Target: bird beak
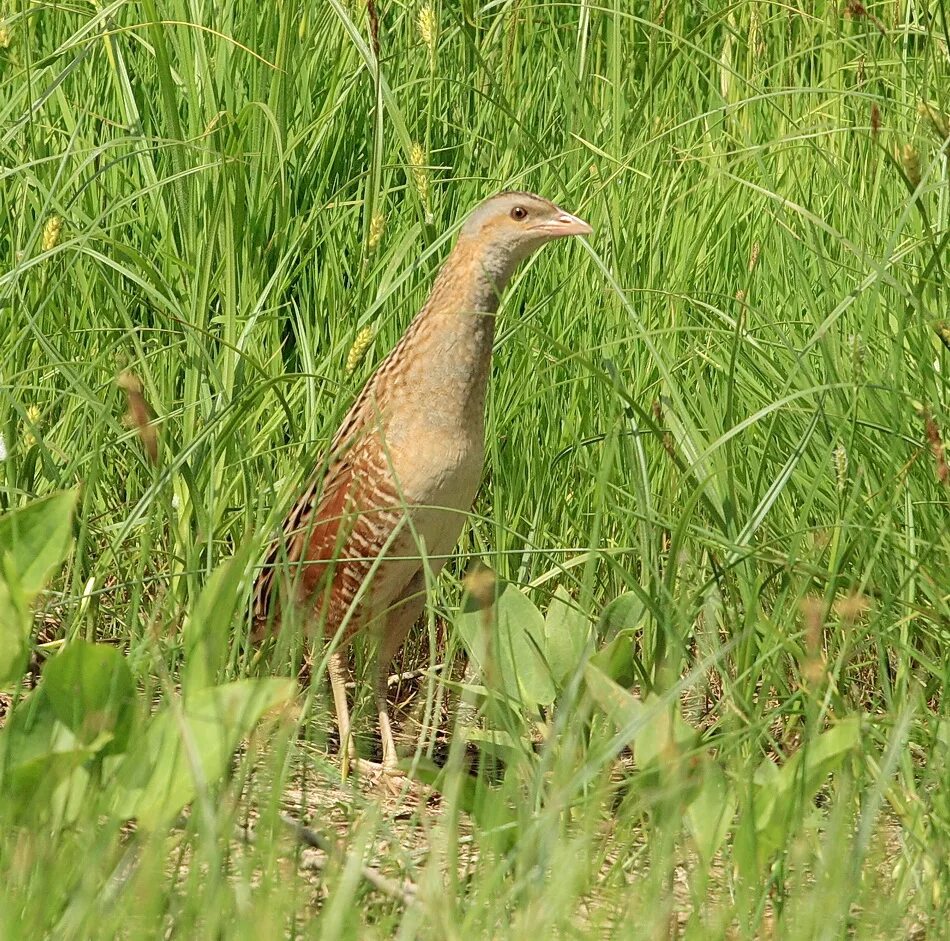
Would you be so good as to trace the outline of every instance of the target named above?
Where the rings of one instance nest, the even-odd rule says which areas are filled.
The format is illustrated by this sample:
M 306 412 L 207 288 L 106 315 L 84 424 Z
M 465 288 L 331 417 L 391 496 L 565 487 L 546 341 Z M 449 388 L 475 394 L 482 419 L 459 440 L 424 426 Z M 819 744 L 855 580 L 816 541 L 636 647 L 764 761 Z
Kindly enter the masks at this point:
M 590 235 L 594 231 L 589 224 L 578 217 L 560 209 L 557 215 L 532 227 L 536 231 L 551 238 L 570 236 Z

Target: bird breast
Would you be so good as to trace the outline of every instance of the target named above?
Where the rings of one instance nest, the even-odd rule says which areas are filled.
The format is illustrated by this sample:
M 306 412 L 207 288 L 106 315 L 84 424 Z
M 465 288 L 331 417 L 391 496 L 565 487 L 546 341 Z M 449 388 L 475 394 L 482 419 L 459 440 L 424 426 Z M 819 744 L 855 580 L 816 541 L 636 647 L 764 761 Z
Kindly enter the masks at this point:
M 390 472 L 406 504 L 449 508 L 468 511 L 475 497 L 484 462 L 484 439 L 480 420 L 477 427 L 461 428 L 455 424 L 447 427 L 431 415 L 417 413 L 415 420 L 390 422 L 385 434 L 383 446 Z
M 425 557 L 432 572 L 437 573 L 452 554 L 476 494 L 485 454 L 480 430 L 476 437 L 463 433 L 447 435 L 444 428 L 418 414 L 411 419 L 389 420 L 385 433 L 368 438 L 356 459 L 355 493 L 360 520 L 354 527 L 344 553 L 370 558 L 385 548 L 386 562 L 377 566 L 372 585 L 372 607 L 389 604 L 419 570 L 420 558 Z M 369 568 L 366 564 L 354 577 L 353 590 Z

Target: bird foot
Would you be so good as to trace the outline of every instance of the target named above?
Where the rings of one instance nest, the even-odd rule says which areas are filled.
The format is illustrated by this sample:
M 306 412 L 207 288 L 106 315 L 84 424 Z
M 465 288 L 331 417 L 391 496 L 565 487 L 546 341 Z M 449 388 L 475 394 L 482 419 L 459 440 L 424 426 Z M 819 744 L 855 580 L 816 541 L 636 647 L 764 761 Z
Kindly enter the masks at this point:
M 411 782 L 405 773 L 394 765 L 369 761 L 365 759 L 357 759 L 350 763 L 350 767 L 356 770 L 358 774 L 365 776 L 368 780 L 387 796 L 397 797 L 409 790 Z

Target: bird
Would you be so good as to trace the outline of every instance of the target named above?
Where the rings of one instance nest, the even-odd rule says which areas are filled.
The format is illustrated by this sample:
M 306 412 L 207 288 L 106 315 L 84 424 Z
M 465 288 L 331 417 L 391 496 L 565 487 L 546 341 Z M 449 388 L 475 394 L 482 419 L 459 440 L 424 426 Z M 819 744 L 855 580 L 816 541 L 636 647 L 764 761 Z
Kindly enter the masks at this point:
M 273 541 L 255 584 L 253 615 L 257 637 L 275 634 L 290 603 L 332 643 L 327 665 L 343 761 L 391 778 L 400 775 L 387 698 L 389 666 L 425 607 L 427 579 L 436 576 L 454 550 L 477 493 L 485 459 L 485 403 L 500 299 L 516 268 L 547 242 L 563 237 L 590 235 L 590 224 L 535 193 L 505 190 L 484 200 L 467 216 L 422 308 L 358 394 L 308 484 L 285 519 L 281 535 Z M 375 635 L 374 691 L 382 751 L 381 766 L 358 758 L 353 744 L 346 692 L 348 677 L 346 646 L 360 630 Z

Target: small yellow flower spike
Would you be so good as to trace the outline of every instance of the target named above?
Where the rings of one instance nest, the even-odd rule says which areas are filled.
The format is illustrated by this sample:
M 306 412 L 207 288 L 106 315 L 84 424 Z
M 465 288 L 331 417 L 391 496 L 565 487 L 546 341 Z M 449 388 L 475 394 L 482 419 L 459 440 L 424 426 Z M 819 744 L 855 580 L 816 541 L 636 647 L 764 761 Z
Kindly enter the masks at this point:
M 428 209 L 429 203 L 429 180 L 426 166 L 427 162 L 426 153 L 420 144 L 413 143 L 410 150 L 410 168 L 412 177 L 423 205 Z
M 375 336 L 375 329 L 371 326 L 366 326 L 359 331 L 347 356 L 345 369 L 347 374 L 351 374 L 356 368 L 362 360 L 366 353 Z
M 755 242 L 752 246 L 748 264 L 748 272 L 750 273 L 755 270 L 758 263 L 761 251 L 761 246 L 759 242 Z
M 60 217 L 56 216 L 51 216 L 47 221 L 44 227 L 42 242 L 42 250 L 46 252 L 55 248 L 59 241 L 63 223 Z
M 370 251 L 374 251 L 378 248 L 385 230 L 385 215 L 381 212 L 376 212 L 373 216 L 370 225 L 369 238 L 369 242 L 368 246 Z
M 421 39 L 429 48 L 431 53 L 435 51 L 438 33 L 438 21 L 431 4 L 426 3 L 420 8 L 417 19 L 417 26 Z
M 34 432 L 39 429 L 42 421 L 42 410 L 36 405 L 30 405 L 26 411 L 26 418 L 23 439 L 24 445 L 28 448 L 36 444 L 37 440 Z
M 833 451 L 833 458 L 837 485 L 839 492 L 843 493 L 847 484 L 849 464 L 847 450 L 840 442 Z

